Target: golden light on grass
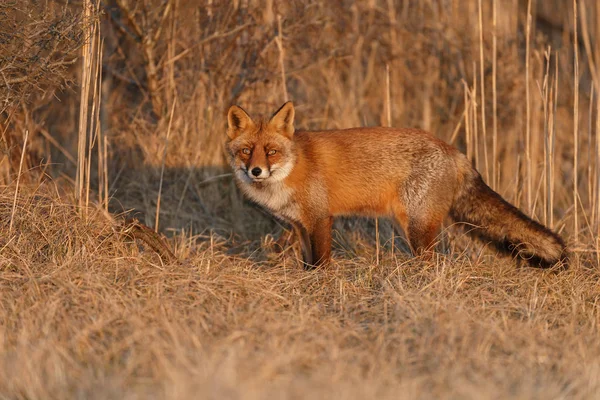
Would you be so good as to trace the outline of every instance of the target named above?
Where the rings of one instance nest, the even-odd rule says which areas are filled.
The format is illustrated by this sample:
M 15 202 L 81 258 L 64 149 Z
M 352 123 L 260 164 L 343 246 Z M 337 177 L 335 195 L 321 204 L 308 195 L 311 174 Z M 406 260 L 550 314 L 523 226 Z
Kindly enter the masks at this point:
M 353 398 L 471 397 L 494 398 L 499 395 L 531 397 L 592 397 L 598 389 L 595 373 L 600 352 L 597 336 L 598 271 L 577 267 L 560 273 L 515 268 L 511 262 L 489 258 L 476 264 L 463 257 L 441 257 L 435 262 L 426 262 L 403 255 L 394 258 L 384 257 L 375 269 L 368 257 L 348 257 L 338 251 L 332 269 L 306 273 L 292 259 L 281 264 L 228 256 L 226 239 L 218 236 L 173 237 L 180 256 L 185 252 L 187 265 L 165 264 L 150 250 L 122 239 L 118 229 L 96 209 L 89 210 L 87 219 L 73 212 L 72 203 L 47 186 L 34 191 L 25 189 L 19 196 L 15 226 L 18 236 L 3 245 L 2 299 L 0 336 L 5 350 L 0 357 L 0 393 L 31 398 L 65 398 L 76 392 L 85 398 L 134 397 L 152 392 L 158 398 L 319 396 Z M 0 193 L 0 205 L 12 204 L 12 189 Z M 1 219 L 9 218 L 10 207 L 0 207 Z

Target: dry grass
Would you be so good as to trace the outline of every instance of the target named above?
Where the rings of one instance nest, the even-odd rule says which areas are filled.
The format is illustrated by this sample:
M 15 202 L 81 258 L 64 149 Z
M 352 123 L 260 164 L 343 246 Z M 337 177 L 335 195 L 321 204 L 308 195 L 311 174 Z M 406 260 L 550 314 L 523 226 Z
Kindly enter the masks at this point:
M 600 3 L 589 0 L 532 1 L 531 21 L 526 0 L 308 2 L 304 1 L 244 0 L 231 2 L 178 0 L 102 0 L 102 14 L 74 2 L 21 0 L 0 5 L 0 77 L 0 289 L 0 398 L 38 399 L 89 398 L 234 398 L 596 398 L 600 388 L 600 292 L 597 250 L 600 227 L 600 106 L 597 83 L 600 49 Z M 467 153 L 503 196 L 561 233 L 575 251 L 570 270 L 558 272 L 518 268 L 509 260 L 496 258 L 451 229 L 443 236 L 443 251 L 432 263 L 409 257 L 401 236 L 395 236 L 389 222 L 347 218 L 335 223 L 334 263 L 328 269 L 304 272 L 291 252 L 274 256 L 268 235 L 283 229 L 262 211 L 244 202 L 235 188 L 224 159 L 224 111 L 236 102 L 254 114 L 274 111 L 287 96 L 296 103 L 299 128 L 338 128 L 363 125 L 413 126 L 428 129 Z M 123 210 L 131 210 L 141 221 L 165 234 L 181 263 L 166 262 L 143 243 L 134 240 L 116 220 Z M 88 64 L 72 66 L 84 38 L 94 38 Z M 60 91 L 70 81 L 90 84 L 88 96 L 79 89 Z M 573 35 L 575 3 L 581 17 L 577 36 Z M 574 69 L 574 47 L 579 36 L 578 71 Z
M 414 259 L 383 257 L 378 267 L 373 258 L 337 259 L 329 269 L 306 273 L 292 260 L 257 262 L 228 254 L 229 246 L 219 237 L 175 237 L 177 255 L 187 260 L 188 265 L 163 265 L 151 251 L 142 252 L 135 243 L 123 243 L 101 210 L 91 210 L 85 222 L 71 203 L 45 187 L 20 195 L 15 223 L 19 233 L 9 237 L 7 221 L 11 211 L 12 193 L 9 188 L 0 195 L 2 262 L 0 321 L 0 398 L 354 398 L 594 398 L 600 388 L 600 346 L 598 340 L 598 271 L 578 265 L 563 273 L 516 268 L 511 263 L 489 257 L 478 263 L 459 256 L 441 257 L 433 264 Z

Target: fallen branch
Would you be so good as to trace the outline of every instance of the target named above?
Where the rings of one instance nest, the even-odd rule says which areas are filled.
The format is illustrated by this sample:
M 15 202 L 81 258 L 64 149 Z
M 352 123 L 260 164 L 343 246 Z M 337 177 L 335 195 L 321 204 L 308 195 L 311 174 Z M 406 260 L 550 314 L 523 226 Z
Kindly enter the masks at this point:
M 124 223 L 122 234 L 129 239 L 137 239 L 142 241 L 148 245 L 151 249 L 157 253 L 163 262 L 168 263 L 179 263 L 179 259 L 175 255 L 160 234 L 159 234 L 145 224 L 143 224 L 136 220 L 130 220 Z

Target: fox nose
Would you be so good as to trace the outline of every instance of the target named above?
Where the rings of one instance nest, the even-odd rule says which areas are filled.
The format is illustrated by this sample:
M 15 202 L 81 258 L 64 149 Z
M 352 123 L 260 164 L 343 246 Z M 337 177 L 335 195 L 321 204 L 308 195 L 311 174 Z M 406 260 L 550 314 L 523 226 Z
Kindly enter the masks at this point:
M 257 167 L 256 167 L 251 170 L 252 175 L 255 175 L 253 176 L 258 177 L 261 173 L 262 172 L 261 168 Z

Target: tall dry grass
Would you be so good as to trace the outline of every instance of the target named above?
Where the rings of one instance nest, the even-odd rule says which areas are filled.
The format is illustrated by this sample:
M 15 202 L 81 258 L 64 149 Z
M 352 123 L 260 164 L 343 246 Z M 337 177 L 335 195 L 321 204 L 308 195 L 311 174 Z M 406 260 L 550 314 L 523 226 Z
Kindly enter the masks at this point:
M 27 27 L 19 36 L 0 26 L 0 58 L 0 95 L 8 99 L 0 109 L 2 139 L 0 205 L 0 345 L 0 396 L 8 398 L 263 398 L 330 397 L 355 398 L 499 398 L 594 397 L 599 389 L 598 236 L 600 229 L 600 114 L 599 61 L 600 6 L 591 0 L 377 1 L 324 2 L 248 0 L 230 2 L 177 0 L 87 0 L 79 4 L 17 2 L 0 5 L 0 20 Z M 319 129 L 370 125 L 419 126 L 463 149 L 498 193 L 559 232 L 569 243 L 574 255 L 571 270 L 559 273 L 517 268 L 449 227 L 441 237 L 441 253 L 432 263 L 409 257 L 405 243 L 388 221 L 348 218 L 335 222 L 333 266 L 310 274 L 299 269 L 293 248 L 279 256 L 270 251 L 271 237 L 287 228 L 244 201 L 233 184 L 224 156 L 224 112 L 234 102 L 255 114 L 271 112 L 289 98 L 296 103 L 298 128 Z M 166 235 L 180 262 L 159 255 L 119 222 L 123 210 Z M 34 43 L 25 50 L 46 49 L 46 64 L 15 55 L 23 43 Z M 54 32 L 60 32 L 33 42 L 36 32 Z M 60 21 L 76 21 L 65 28 Z

